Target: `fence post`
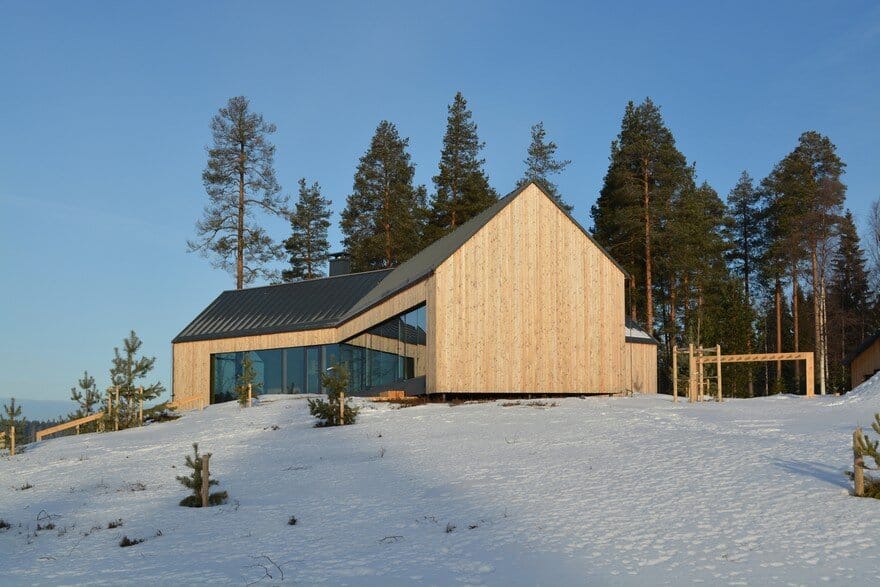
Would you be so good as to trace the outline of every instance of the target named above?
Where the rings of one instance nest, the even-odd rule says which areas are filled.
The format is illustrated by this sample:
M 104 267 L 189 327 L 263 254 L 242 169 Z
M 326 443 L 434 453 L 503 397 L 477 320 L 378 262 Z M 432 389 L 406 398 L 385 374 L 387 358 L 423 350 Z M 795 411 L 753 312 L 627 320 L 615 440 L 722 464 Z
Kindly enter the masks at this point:
M 16 436 L 15 426 L 10 426 L 10 456 L 15 456 Z
M 673 401 L 674 403 L 678 401 L 678 372 L 677 355 L 678 353 L 677 346 L 673 346 L 672 363 L 673 389 Z
M 252 407 L 252 384 L 248 383 L 248 407 Z
M 119 431 L 119 386 L 115 386 L 115 408 L 114 415 L 115 427 L 115 431 Z
M 143 427 L 143 388 L 142 386 L 138 388 L 139 396 L 139 425 Z
M 717 396 L 716 398 L 718 402 L 721 402 L 723 397 L 722 392 L 722 373 L 721 352 L 721 348 L 719 343 L 716 347 L 716 355 L 717 377 Z
M 693 343 L 689 343 L 689 360 L 688 393 L 689 397 L 688 400 L 690 404 L 696 401 L 696 363 L 694 355 L 694 347 Z
M 864 461 L 860 449 L 862 442 L 862 433 L 861 428 L 856 428 L 853 434 L 853 454 L 854 462 L 853 473 L 854 483 L 854 495 L 860 497 L 864 497 Z
M 345 400 L 345 396 L 344 392 L 340 392 L 339 397 L 340 406 L 339 419 L 339 425 L 344 425 L 344 416 Z
M 209 485 L 210 487 L 209 478 L 210 473 L 209 470 L 209 461 L 212 453 L 207 453 L 201 457 L 202 467 L 201 474 L 202 472 L 202 484 L 200 494 L 201 492 L 202 507 L 208 507 L 209 503 Z

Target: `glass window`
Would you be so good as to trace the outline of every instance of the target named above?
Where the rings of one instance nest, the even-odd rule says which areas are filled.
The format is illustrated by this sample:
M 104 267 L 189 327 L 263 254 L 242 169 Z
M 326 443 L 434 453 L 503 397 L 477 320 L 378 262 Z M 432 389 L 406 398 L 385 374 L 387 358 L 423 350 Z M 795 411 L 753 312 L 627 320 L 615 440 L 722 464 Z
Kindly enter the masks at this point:
M 349 394 L 370 394 L 374 388 L 424 376 L 427 360 L 426 307 L 423 305 L 379 324 L 341 344 L 249 351 L 255 372 L 259 393 L 321 393 L 321 374 L 329 367 L 338 363 L 347 364 L 350 376 Z M 217 353 L 211 356 L 211 403 L 223 402 L 236 399 L 236 387 L 241 371 L 245 352 Z
M 305 393 L 305 349 L 300 346 L 295 348 L 289 348 L 284 350 L 286 371 L 285 382 L 285 393 Z

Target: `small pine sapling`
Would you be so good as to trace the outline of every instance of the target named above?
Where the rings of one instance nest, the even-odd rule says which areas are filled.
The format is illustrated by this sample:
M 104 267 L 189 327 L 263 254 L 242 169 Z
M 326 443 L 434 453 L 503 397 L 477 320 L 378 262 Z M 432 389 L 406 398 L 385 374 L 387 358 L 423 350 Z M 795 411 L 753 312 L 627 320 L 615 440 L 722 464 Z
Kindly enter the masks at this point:
M 335 364 L 322 374 L 321 379 L 322 386 L 326 389 L 327 401 L 320 399 L 309 399 L 308 402 L 311 415 L 319 419 L 318 427 L 355 424 L 359 409 L 348 404 L 348 398 L 342 399 L 343 395 L 348 388 L 349 380 L 349 370 L 344 364 Z M 342 418 L 339 417 L 342 411 Z
M 188 468 L 192 469 L 192 473 L 188 476 L 177 476 L 176 479 L 183 485 L 192 491 L 192 494 L 181 500 L 180 505 L 187 507 L 202 507 L 201 491 L 203 482 L 202 475 L 203 463 L 203 459 L 199 452 L 197 443 L 193 443 L 194 456 L 187 455 L 185 459 L 185 464 Z M 212 506 L 224 503 L 228 497 L 227 491 L 221 491 L 219 492 L 211 493 L 208 498 L 208 503 Z M 219 483 L 217 480 L 208 478 L 209 487 Z
M 870 457 L 874 462 L 873 470 L 880 470 L 880 440 L 872 440 L 868 438 L 863 434 L 859 434 L 856 438 L 858 444 L 855 448 L 856 452 L 863 457 Z M 865 476 L 865 481 L 864 496 L 880 499 L 880 478 L 877 478 Z M 880 413 L 875 413 L 872 425 L 874 432 L 880 435 Z
M 258 394 L 261 384 L 257 383 L 257 375 L 250 352 L 245 352 L 242 361 L 242 371 L 238 378 L 236 389 L 237 396 L 240 406 L 245 407 L 249 407 L 250 403 L 249 398 Z

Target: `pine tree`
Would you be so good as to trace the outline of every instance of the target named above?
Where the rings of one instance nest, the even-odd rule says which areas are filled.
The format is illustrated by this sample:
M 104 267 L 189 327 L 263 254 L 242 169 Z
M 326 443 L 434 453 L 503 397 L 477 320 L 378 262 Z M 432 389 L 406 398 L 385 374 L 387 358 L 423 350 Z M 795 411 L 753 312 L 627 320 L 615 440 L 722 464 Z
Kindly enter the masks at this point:
M 344 235 L 344 246 L 351 259 L 352 270 L 357 271 L 395 267 L 420 251 L 420 240 L 425 212 L 425 186 L 414 187 L 413 182 L 415 169 L 406 150 L 409 140 L 400 137 L 394 124 L 383 120 L 377 128 L 367 152 L 361 158 L 355 175 L 352 193 L 348 196 L 346 207 L 342 214 L 341 228 Z
M 90 376 L 86 370 L 83 375 L 77 382 L 78 387 L 72 387 L 70 390 L 70 399 L 78 404 L 77 410 L 68 417 L 72 420 L 87 417 L 97 412 L 97 406 L 101 403 L 102 397 L 96 386 L 94 377 Z M 99 422 L 90 422 L 80 426 L 83 432 L 90 432 L 98 430 Z
M 199 452 L 197 443 L 193 443 L 194 456 L 185 456 L 185 466 L 191 469 L 192 473 L 188 476 L 176 476 L 175 478 L 183 485 L 192 491 L 192 494 L 181 500 L 180 505 L 187 507 L 202 507 L 201 492 L 203 481 L 202 475 L 203 465 L 203 459 Z M 228 499 L 228 495 L 226 491 L 210 493 L 208 500 L 209 505 L 218 505 L 223 503 Z M 217 485 L 220 483 L 215 479 L 209 478 L 209 487 Z
M 676 146 L 673 136 L 663 121 L 659 108 L 648 98 L 637 107 L 632 101 L 627 104 L 618 137 L 612 142 L 609 167 L 597 203 L 592 209 L 595 236 L 631 274 L 629 298 L 631 318 L 638 321 L 642 318 L 649 330 L 654 331 L 655 304 L 654 295 L 657 255 L 676 255 L 675 249 L 659 250 L 660 228 L 668 217 L 673 197 L 684 190 L 694 189 L 693 170 Z
M 308 403 L 311 415 L 319 419 L 318 427 L 355 424 L 359 409 L 349 404 L 347 397 L 342 407 L 343 417 L 340 422 L 340 410 L 343 394 L 347 391 L 349 384 L 349 370 L 345 364 L 335 364 L 327 372 L 321 375 L 321 383 L 327 394 L 327 402 L 320 398 L 314 399 L 309 399 Z
M 330 201 L 322 197 L 320 187 L 317 181 L 308 187 L 305 178 L 300 178 L 299 183 L 299 194 L 294 210 L 289 216 L 292 234 L 284 243 L 284 247 L 289 256 L 290 268 L 282 272 L 282 280 L 292 281 L 313 279 L 324 275 L 320 267 L 328 261 L 329 255 L 328 229 L 330 225 L 329 218 L 331 214 Z
M 544 191 L 558 202 L 562 208 L 569 212 L 573 211 L 573 206 L 567 204 L 559 193 L 557 185 L 551 181 L 551 176 L 561 174 L 571 162 L 570 160 L 561 160 L 556 158 L 557 145 L 552 141 L 547 142 L 543 122 L 539 122 L 531 127 L 531 141 L 527 152 L 528 156 L 524 161 L 526 168 L 523 177 L 517 185 L 521 186 L 534 181 L 541 186 Z
M 286 198 L 281 195 L 273 167 L 275 148 L 268 137 L 277 130 L 275 125 L 264 121 L 261 114 L 251 112 L 249 100 L 242 95 L 231 99 L 213 118 L 211 124 L 213 143 L 208 149 L 208 163 L 201 177 L 209 199 L 202 219 L 196 223 L 197 240 L 188 242 L 188 248 L 213 259 L 213 265 L 235 274 L 237 290 L 258 277 L 272 278 L 276 273 L 266 264 L 281 257 L 281 250 L 254 218 L 254 213 L 259 210 L 274 215 L 286 215 Z
M 490 186 L 483 167 L 485 160 L 478 156 L 484 145 L 478 138 L 476 124 L 472 120 L 472 114 L 463 95 L 459 91 L 448 108 L 447 128 L 444 137 L 438 175 L 433 178 L 436 189 L 429 214 L 429 220 L 426 229 L 426 245 L 450 232 L 495 202 L 499 196 Z
M 118 406 L 120 427 L 129 427 L 135 424 L 140 398 L 145 402 L 156 398 L 166 390 L 160 381 L 149 385 L 140 385 L 143 389 L 142 395 L 138 392 L 139 380 L 146 378 L 155 365 L 155 357 L 136 357 L 143 343 L 132 329 L 128 338 L 123 340 L 123 351 L 115 346 L 110 375 L 112 385 L 119 388 L 120 405 Z
M 25 419 L 22 415 L 22 410 L 21 406 L 16 404 L 14 396 L 9 402 L 3 406 L 3 414 L 0 414 L 0 429 L 10 435 L 10 428 L 15 426 L 17 438 L 25 438 L 25 427 L 26 423 Z
M 242 361 L 242 370 L 238 377 L 236 388 L 237 398 L 240 405 L 244 407 L 248 406 L 249 386 L 251 397 L 256 397 L 261 392 L 262 384 L 257 382 L 257 374 L 254 368 L 250 352 L 245 352 Z
M 803 248 L 808 251 L 812 277 L 814 325 L 817 375 L 816 380 L 823 396 L 826 388 L 825 366 L 827 353 L 827 335 L 825 306 L 827 278 L 825 268 L 830 241 L 834 237 L 841 218 L 846 188 L 841 179 L 846 166 L 837 154 L 835 145 L 826 137 L 814 131 L 807 131 L 800 136 L 797 147 L 777 164 L 764 183 L 783 213 L 789 249 L 793 251 Z M 791 280 L 796 287 L 798 281 L 796 277 Z M 792 267 L 797 272 L 797 264 Z

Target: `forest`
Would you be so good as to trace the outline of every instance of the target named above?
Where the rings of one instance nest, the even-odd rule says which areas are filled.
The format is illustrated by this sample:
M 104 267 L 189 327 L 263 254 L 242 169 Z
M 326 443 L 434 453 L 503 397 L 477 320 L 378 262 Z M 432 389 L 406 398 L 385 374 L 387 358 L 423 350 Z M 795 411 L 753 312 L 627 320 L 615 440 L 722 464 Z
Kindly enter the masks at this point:
M 765 352 L 815 351 L 817 393 L 844 393 L 850 386 L 845 359 L 878 325 L 877 277 L 880 271 L 880 205 L 874 201 L 869 218 L 859 219 L 868 232 L 863 246 L 853 214 L 846 207 L 845 165 L 831 139 L 811 129 L 792 139 L 792 148 L 764 178 L 753 178 L 746 169 L 724 199 L 707 180 L 698 178 L 696 166 L 679 148 L 657 105 L 650 98 L 626 104 L 618 133 L 611 142 L 607 172 L 590 213 L 594 237 L 632 275 L 627 286 L 627 314 L 648 328 L 659 342 L 660 390 L 671 390 L 671 357 L 674 346 L 721 346 L 725 354 Z M 330 252 L 328 236 L 332 202 L 323 196 L 320 184 L 301 177 L 295 197 L 285 196 L 274 174 L 274 126 L 252 109 L 246 96 L 233 97 L 213 118 L 207 164 L 201 177 L 209 200 L 187 249 L 201 254 L 235 277 L 237 289 L 257 280 L 279 282 L 323 277 Z M 415 166 L 408 151 L 409 142 L 389 120 L 380 122 L 356 168 L 341 216 L 342 245 L 355 271 L 395 267 L 491 205 L 499 197 L 486 172 L 477 125 L 465 98 L 458 92 L 449 105 L 441 152 L 432 189 L 414 183 Z M 800 362 L 725 366 L 725 392 L 740 397 L 804 392 L 805 379 Z M 534 123 L 518 186 L 535 180 L 567 213 L 572 210 L 555 182 L 571 162 L 560 157 L 542 122 Z M 274 241 L 258 221 L 266 213 L 289 220 L 290 235 L 281 242 Z

